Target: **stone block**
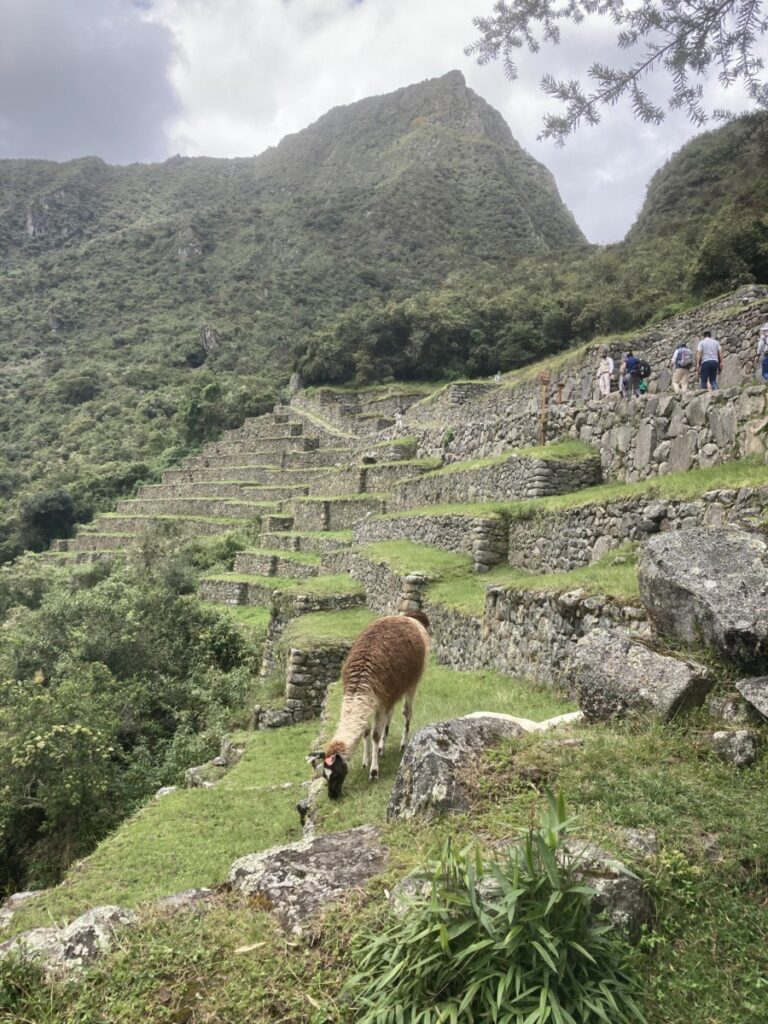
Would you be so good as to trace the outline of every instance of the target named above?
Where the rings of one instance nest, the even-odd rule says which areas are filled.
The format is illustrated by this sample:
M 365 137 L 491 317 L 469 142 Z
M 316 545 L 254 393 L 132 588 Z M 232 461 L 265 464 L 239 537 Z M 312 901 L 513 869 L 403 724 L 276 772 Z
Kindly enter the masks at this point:
M 577 643 L 569 666 L 568 677 L 585 717 L 591 721 L 621 718 L 634 713 L 655 713 L 667 721 L 682 709 L 701 704 L 712 685 L 712 680 L 705 666 L 661 655 L 644 646 L 622 631 L 599 628 L 591 631 Z

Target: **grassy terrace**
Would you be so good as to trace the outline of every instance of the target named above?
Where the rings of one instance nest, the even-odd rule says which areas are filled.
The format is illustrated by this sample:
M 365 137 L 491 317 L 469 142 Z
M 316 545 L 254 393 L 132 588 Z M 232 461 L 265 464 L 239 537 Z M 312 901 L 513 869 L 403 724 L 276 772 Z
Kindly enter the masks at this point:
M 308 553 L 296 552 L 289 550 L 275 549 L 260 548 L 247 548 L 243 549 L 243 553 L 248 554 L 271 556 L 276 556 L 285 560 L 308 565 L 319 565 L 321 561 L 321 556 L 314 553 Z
M 376 542 L 356 549 L 364 557 L 372 561 L 387 564 L 391 570 L 399 575 L 405 575 L 409 573 L 420 573 L 432 580 L 441 580 L 472 574 L 472 558 L 468 555 L 451 553 L 435 548 L 405 540 Z
M 371 500 L 384 500 L 388 496 L 384 493 L 364 492 L 339 495 L 319 496 L 307 496 L 297 497 L 291 500 L 297 503 L 342 502 L 351 502 Z
M 237 857 L 302 837 L 294 805 L 304 791 L 301 783 L 310 777 L 304 755 L 316 745 L 319 722 L 236 736 L 247 747 L 243 760 L 212 789 L 180 790 L 150 802 L 105 839 L 87 860 L 72 868 L 61 885 L 30 901 L 13 920 L 13 932 L 72 918 L 89 907 L 107 904 L 130 906 L 190 887 L 214 885 L 225 880 L 231 863 Z M 482 709 L 541 719 L 573 709 L 549 690 L 488 671 L 459 673 L 432 663 L 421 684 L 413 713 L 415 729 L 426 723 Z M 344 800 L 337 806 L 324 805 L 321 823 L 323 832 L 371 821 L 384 822 L 386 804 L 398 761 L 401 720 L 398 714 L 382 764 L 383 779 L 379 786 L 370 786 L 356 758 L 351 769 Z M 330 721 L 335 722 L 340 703 L 339 686 L 331 697 Z
M 589 458 L 594 458 L 597 454 L 593 448 L 575 439 L 567 439 L 545 445 L 525 448 L 512 448 L 500 454 L 479 459 L 454 462 L 426 474 L 431 477 L 471 471 L 505 463 L 513 457 L 549 461 L 578 461 Z
M 588 566 L 567 572 L 539 575 L 508 566 L 493 569 L 487 573 L 445 579 L 430 586 L 427 592 L 429 600 L 471 615 L 480 616 L 484 607 L 486 591 L 489 586 L 502 586 L 517 590 L 548 591 L 562 593 L 579 588 L 590 594 L 601 594 L 631 603 L 639 603 L 639 593 L 636 572 L 636 555 L 633 545 L 627 544 L 607 554 L 602 558 Z
M 247 528 L 253 526 L 256 520 L 252 519 L 234 518 L 223 516 L 200 516 L 193 513 L 185 514 L 145 513 L 141 514 L 125 513 L 99 513 L 99 519 L 160 520 L 171 522 L 199 522 L 223 524 L 239 528 Z
M 292 538 L 321 538 L 340 542 L 341 543 L 351 543 L 353 539 L 353 530 L 342 530 L 340 531 L 278 531 L 281 537 Z
M 282 645 L 306 648 L 321 647 L 347 641 L 351 641 L 378 616 L 365 607 L 335 612 L 324 612 L 312 613 L 293 619 L 284 630 L 281 639 Z
M 310 577 L 299 579 L 278 576 L 270 577 L 230 572 L 216 575 L 207 575 L 203 579 L 216 581 L 246 583 L 272 590 L 278 590 L 288 593 L 306 594 L 310 595 L 351 594 L 363 593 L 362 585 L 345 574 Z
M 382 514 L 379 518 L 394 519 L 411 517 L 444 515 L 479 516 L 502 515 L 510 519 L 524 519 L 539 515 L 554 514 L 563 510 L 594 504 L 606 504 L 640 497 L 692 500 L 709 491 L 722 489 L 737 490 L 742 488 L 768 485 L 768 465 L 763 464 L 758 455 L 707 469 L 695 469 L 632 483 L 611 482 L 560 495 L 512 502 L 450 503 L 425 506 Z M 455 463 L 458 468 L 470 463 Z

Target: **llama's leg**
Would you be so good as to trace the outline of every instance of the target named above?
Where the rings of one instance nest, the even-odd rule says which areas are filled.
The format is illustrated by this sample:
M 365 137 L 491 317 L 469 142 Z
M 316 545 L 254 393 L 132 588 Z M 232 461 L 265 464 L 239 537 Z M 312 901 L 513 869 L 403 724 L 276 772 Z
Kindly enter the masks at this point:
M 388 735 L 393 714 L 393 709 L 390 709 L 386 716 L 385 716 L 383 732 L 379 744 L 379 758 L 383 753 Z
M 374 781 L 378 780 L 379 774 L 379 743 L 384 733 L 384 729 L 386 724 L 386 713 L 381 710 L 377 710 L 374 717 L 372 737 L 372 754 L 370 772 L 370 780 Z
M 363 761 L 362 763 L 364 768 L 368 768 L 371 762 L 371 730 L 369 725 L 365 730 L 363 741 Z
M 404 725 L 400 749 L 403 750 L 406 746 L 408 742 L 412 712 L 413 702 L 415 694 L 415 688 L 405 694 L 403 702 L 403 709 Z

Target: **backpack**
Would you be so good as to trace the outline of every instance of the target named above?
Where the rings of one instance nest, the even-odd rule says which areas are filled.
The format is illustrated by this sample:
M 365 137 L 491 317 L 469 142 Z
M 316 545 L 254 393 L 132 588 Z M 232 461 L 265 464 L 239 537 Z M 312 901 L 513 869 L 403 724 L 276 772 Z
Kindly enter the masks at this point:
M 635 356 L 631 355 L 626 358 L 625 363 L 626 372 L 631 375 L 638 373 L 639 360 Z
M 643 379 L 650 377 L 652 371 L 650 366 L 647 362 L 643 360 L 639 360 L 637 366 L 636 373 Z
M 682 346 L 678 351 L 676 365 L 678 368 L 689 369 L 693 363 L 693 355 L 690 349 L 686 346 Z

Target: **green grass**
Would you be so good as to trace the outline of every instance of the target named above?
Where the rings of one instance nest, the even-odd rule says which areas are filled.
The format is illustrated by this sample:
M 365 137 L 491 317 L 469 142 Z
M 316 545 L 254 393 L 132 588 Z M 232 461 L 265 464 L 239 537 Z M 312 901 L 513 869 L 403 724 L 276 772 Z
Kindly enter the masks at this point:
M 317 731 L 316 722 L 281 730 L 269 730 L 237 737 L 248 744 L 242 761 L 212 789 L 180 789 L 145 806 L 99 845 L 91 857 L 71 868 L 64 882 L 33 901 L 13 922 L 14 931 L 72 918 L 91 906 L 110 904 L 129 906 L 191 887 L 214 885 L 226 879 L 230 863 L 239 856 L 300 838 L 299 820 L 293 805 L 302 793 L 301 783 L 308 775 L 303 755 L 311 746 Z M 269 789 L 290 782 L 291 789 Z
M 567 572 L 539 575 L 509 566 L 494 568 L 489 572 L 446 580 L 431 585 L 426 592 L 429 600 L 479 617 L 484 609 L 486 591 L 489 586 L 502 586 L 517 590 L 564 592 L 580 588 L 591 594 L 601 594 L 632 603 L 639 603 L 639 593 L 636 572 L 636 558 L 632 545 L 623 545 L 590 565 Z
M 497 747 L 474 765 L 476 800 L 471 812 L 425 826 L 411 821 L 384 826 L 384 837 L 390 851 L 390 868 L 363 893 L 352 893 L 314 924 L 315 943 L 298 942 L 282 935 L 260 904 L 225 893 L 208 913 L 152 918 L 122 934 L 118 948 L 89 971 L 86 984 L 43 983 L 32 975 L 20 989 L 20 1003 L 5 1020 L 33 1024 L 133 1024 L 140 1019 L 163 1024 L 209 1020 L 218 1024 L 327 1024 L 355 1024 L 356 1013 L 339 998 L 343 981 L 357 968 L 351 950 L 356 933 L 376 931 L 387 891 L 414 867 L 437 855 L 448 835 L 459 848 L 470 842 L 507 839 L 536 819 L 544 801 L 541 790 L 545 784 L 566 794 L 574 835 L 588 837 L 614 851 L 642 877 L 657 909 L 654 931 L 631 957 L 641 979 L 641 1004 L 650 1024 L 764 1024 L 768 973 L 768 910 L 765 881 L 768 864 L 768 819 L 756 813 L 768 786 L 768 756 L 746 772 L 722 763 L 699 746 L 696 718 L 668 726 L 618 725 L 575 730 L 583 746 L 566 748 L 544 735 Z M 393 769 L 390 746 L 378 786 L 369 785 L 357 761 L 349 773 L 342 802 L 320 806 L 323 829 L 381 818 Z M 457 674 L 432 667 L 420 689 L 415 711 L 420 716 L 433 698 L 456 705 Z M 624 827 L 647 827 L 657 831 L 660 855 L 643 863 L 625 846 Z M 479 702 L 483 691 L 491 699 L 495 689 L 491 673 L 466 673 Z M 707 857 L 706 837 L 715 838 L 720 860 Z
M 405 436 L 389 440 L 378 442 L 371 447 L 376 448 L 381 448 L 385 447 L 389 448 L 394 447 L 401 447 L 415 445 L 419 442 L 416 436 Z
M 308 614 L 294 618 L 285 629 L 281 638 L 281 643 L 286 646 L 293 646 L 301 648 L 320 647 L 342 641 L 351 641 L 378 616 L 366 608 L 358 608 L 333 612 L 321 612 Z
M 285 560 L 301 564 L 312 565 L 319 565 L 322 557 L 318 554 L 312 553 L 295 552 L 290 550 L 276 549 L 256 548 L 252 549 L 248 548 L 243 553 L 268 556 L 276 556 Z
M 324 539 L 334 540 L 344 542 L 351 542 L 353 539 L 353 530 L 341 530 L 339 531 L 273 531 L 279 532 L 281 537 L 313 538 L 320 537 Z
M 403 540 L 394 540 L 373 543 L 357 549 L 362 556 L 372 561 L 386 563 L 392 571 L 399 575 L 406 575 L 410 573 L 420 573 L 433 580 L 452 578 L 465 575 L 472 572 L 472 558 L 468 555 L 451 553 L 440 549 Z
M 214 885 L 226 879 L 231 862 L 239 856 L 300 838 L 299 820 L 294 805 L 304 791 L 300 783 L 310 777 L 304 755 L 316 745 L 319 722 L 238 736 L 246 745 L 245 758 L 211 790 L 181 790 L 148 804 L 103 841 L 88 859 L 70 870 L 63 884 L 29 901 L 13 921 L 13 932 L 72 918 L 91 906 L 113 903 L 129 907 L 185 888 Z M 416 700 L 412 730 L 429 722 L 481 710 L 499 711 L 536 719 L 550 717 L 572 707 L 546 688 L 507 678 L 490 671 L 460 673 L 432 663 L 425 674 Z M 320 823 L 324 832 L 368 821 L 383 821 L 388 792 L 396 772 L 401 725 L 398 715 L 383 763 L 383 778 L 380 786 L 370 786 L 356 759 L 349 777 L 347 795 L 340 805 L 324 804 Z M 340 686 L 336 686 L 330 700 L 329 721 L 335 725 L 340 703 Z M 290 789 L 269 789 L 290 782 Z M 339 616 L 334 616 L 337 629 L 341 629 Z
M 542 720 L 573 710 L 575 706 L 547 687 L 519 679 L 510 678 L 492 670 L 457 672 L 432 662 L 419 687 L 415 701 L 411 734 L 425 724 L 479 711 L 499 712 L 536 720 Z M 401 714 L 395 713 L 390 737 L 381 762 L 381 784 L 371 785 L 360 763 L 361 753 L 355 756 L 344 788 L 345 798 L 339 802 L 321 801 L 317 821 L 323 831 L 333 831 L 384 819 L 392 781 L 397 771 L 402 723 Z M 341 687 L 337 683 L 330 691 L 328 701 L 328 723 L 324 731 L 324 739 L 329 739 L 337 722 L 341 701 Z
M 363 492 L 361 493 L 352 493 L 341 495 L 317 496 L 311 496 L 299 497 L 291 500 L 297 503 L 308 503 L 306 504 L 325 502 L 331 502 L 335 503 L 344 502 L 360 502 L 372 500 L 382 501 L 388 496 L 383 493 Z
M 257 522 L 259 517 L 252 519 L 235 518 L 220 516 L 207 516 L 175 514 L 147 513 L 141 514 L 111 513 L 101 513 L 99 519 L 160 520 L 177 523 L 182 522 L 196 522 L 215 523 L 225 525 L 231 525 L 238 528 L 246 528 L 251 527 Z
M 242 625 L 263 637 L 270 622 L 271 614 L 269 609 L 261 606 L 236 606 L 215 604 L 211 602 L 202 602 L 216 608 L 216 610 L 230 615 Z
M 425 475 L 429 477 L 471 471 L 485 467 L 504 463 L 515 457 L 550 461 L 573 461 L 596 457 L 597 453 L 593 448 L 575 439 L 567 439 L 545 445 L 525 448 L 512 448 L 500 454 L 479 459 L 453 462 Z
M 363 593 L 362 585 L 344 574 L 312 577 L 297 579 L 286 577 L 269 577 L 249 574 L 233 573 L 206 576 L 205 579 L 228 582 L 243 582 L 273 590 L 318 595 Z

